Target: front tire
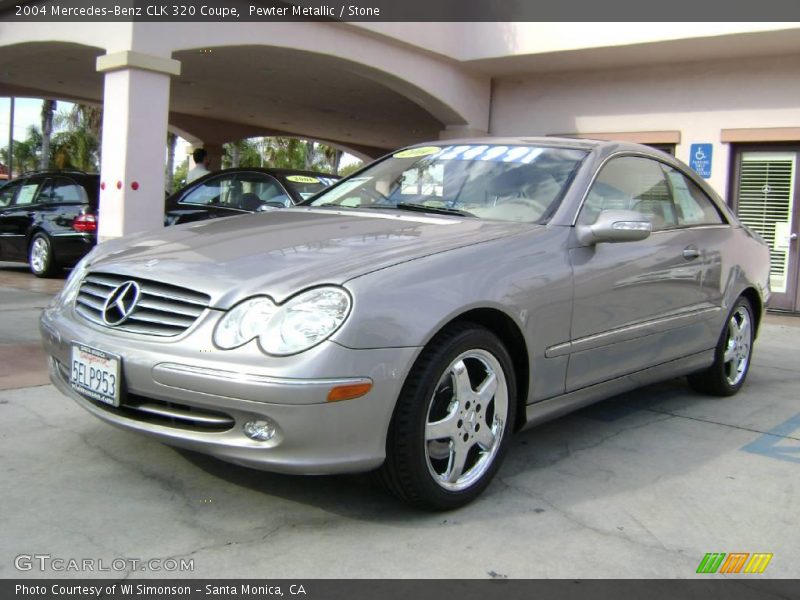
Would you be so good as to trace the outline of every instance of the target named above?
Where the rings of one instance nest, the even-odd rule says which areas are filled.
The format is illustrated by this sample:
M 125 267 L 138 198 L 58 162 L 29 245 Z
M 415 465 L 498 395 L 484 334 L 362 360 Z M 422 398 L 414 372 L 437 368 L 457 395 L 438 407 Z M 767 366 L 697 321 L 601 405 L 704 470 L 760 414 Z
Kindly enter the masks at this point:
M 748 373 L 751 361 L 754 337 L 754 322 L 751 304 L 746 298 L 740 297 L 734 305 L 728 316 L 715 351 L 715 361 L 709 369 L 687 376 L 691 387 L 697 391 L 718 396 L 730 396 L 738 392 L 744 383 Z
M 31 272 L 38 277 L 44 278 L 53 275 L 56 269 L 51 240 L 46 234 L 40 232 L 35 234 L 31 241 L 29 248 L 28 261 Z
M 461 323 L 448 328 L 434 338 L 423 351 L 409 374 L 397 403 L 387 438 L 387 458 L 379 474 L 386 487 L 399 498 L 413 505 L 440 510 L 454 509 L 471 502 L 487 487 L 501 464 L 513 429 L 516 410 L 516 383 L 511 358 L 501 341 L 487 329 L 471 323 Z

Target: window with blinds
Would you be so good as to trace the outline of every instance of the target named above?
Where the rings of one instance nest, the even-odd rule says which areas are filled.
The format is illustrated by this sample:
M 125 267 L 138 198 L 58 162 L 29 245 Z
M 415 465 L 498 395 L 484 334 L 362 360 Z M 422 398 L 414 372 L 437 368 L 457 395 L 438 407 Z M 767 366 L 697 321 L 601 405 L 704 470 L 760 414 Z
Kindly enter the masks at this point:
M 773 292 L 782 293 L 786 292 L 790 227 L 793 207 L 796 156 L 794 152 L 748 152 L 742 154 L 740 167 L 737 210 L 740 220 L 747 225 L 761 234 L 769 244 L 771 251 L 771 261 L 770 284 Z

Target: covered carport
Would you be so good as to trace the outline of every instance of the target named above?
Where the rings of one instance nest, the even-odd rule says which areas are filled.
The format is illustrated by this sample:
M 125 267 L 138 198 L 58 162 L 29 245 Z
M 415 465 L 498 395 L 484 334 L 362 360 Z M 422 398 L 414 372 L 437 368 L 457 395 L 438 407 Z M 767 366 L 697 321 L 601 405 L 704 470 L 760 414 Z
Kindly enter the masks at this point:
M 423 140 L 487 133 L 490 101 L 490 77 L 468 71 L 452 60 L 347 24 L 308 22 L 286 24 L 238 23 L 235 28 L 219 23 L 134 23 L 101 24 L 53 23 L 44 28 L 35 23 L 0 24 L 0 95 L 41 97 L 104 105 L 101 161 L 100 240 L 162 226 L 166 134 L 168 129 L 209 150 L 213 162 L 221 157 L 223 143 L 253 136 L 293 136 L 324 142 L 367 159 L 379 156 L 387 150 Z

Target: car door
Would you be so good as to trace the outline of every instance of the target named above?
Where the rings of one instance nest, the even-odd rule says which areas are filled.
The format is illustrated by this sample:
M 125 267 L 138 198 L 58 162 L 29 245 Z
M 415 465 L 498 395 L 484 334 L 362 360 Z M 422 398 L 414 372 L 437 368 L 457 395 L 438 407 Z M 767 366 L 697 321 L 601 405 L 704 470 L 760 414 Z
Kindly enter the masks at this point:
M 0 188 L 0 259 L 7 259 L 8 255 L 7 240 L 11 234 L 10 220 L 5 217 L 13 205 L 16 196 L 25 181 L 21 179 L 6 184 Z
M 171 200 L 170 205 L 167 206 L 165 224 L 170 225 L 195 221 L 224 216 L 230 216 L 231 212 L 221 207 L 229 194 L 233 175 L 228 173 L 207 177 L 199 181 L 192 183 L 179 193 L 177 200 Z
M 10 204 L 0 212 L 0 236 L 2 236 L 4 245 L 3 256 L 6 260 L 27 260 L 27 235 L 36 216 L 36 212 L 39 206 L 39 191 L 44 177 L 31 176 L 22 180 Z
M 681 225 L 680 212 L 673 199 L 672 184 L 659 161 L 642 156 L 618 156 L 607 161 L 596 176 L 578 216 L 577 224 L 592 224 L 602 210 L 615 209 L 634 210 L 647 216 L 653 224 L 653 231 L 647 239 L 633 242 L 581 245 L 576 240 L 569 252 L 574 276 L 574 304 L 567 374 L 567 391 L 571 391 L 707 349 L 708 332 L 695 324 L 709 319 L 715 309 L 707 294 L 706 281 L 714 267 L 707 261 L 708 252 L 698 246 L 696 232 Z

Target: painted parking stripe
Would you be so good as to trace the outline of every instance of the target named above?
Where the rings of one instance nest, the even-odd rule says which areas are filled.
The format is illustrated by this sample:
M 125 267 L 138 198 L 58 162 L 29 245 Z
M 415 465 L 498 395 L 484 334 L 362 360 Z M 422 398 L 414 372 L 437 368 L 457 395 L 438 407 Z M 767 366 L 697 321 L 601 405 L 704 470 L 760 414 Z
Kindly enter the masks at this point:
M 775 427 L 742 448 L 743 451 L 766 456 L 772 458 L 800 464 L 800 413 Z

